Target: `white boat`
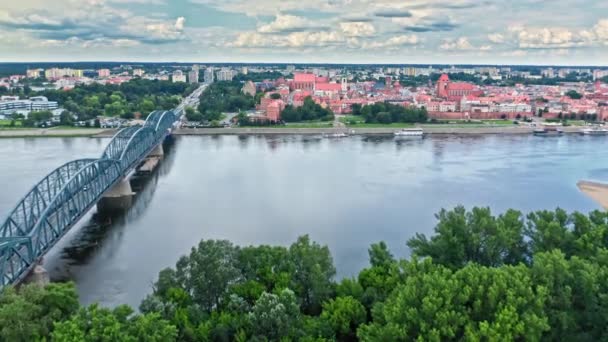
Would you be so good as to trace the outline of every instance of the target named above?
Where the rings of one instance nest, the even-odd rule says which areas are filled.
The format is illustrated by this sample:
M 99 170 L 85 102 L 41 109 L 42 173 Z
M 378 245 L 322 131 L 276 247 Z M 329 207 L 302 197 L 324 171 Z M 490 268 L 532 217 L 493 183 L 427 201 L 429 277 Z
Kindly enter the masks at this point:
M 588 127 L 581 130 L 581 133 L 585 135 L 608 135 L 608 129 L 598 126 L 591 126 L 593 127 Z
M 421 137 L 425 134 L 421 128 L 405 128 L 399 131 L 393 133 L 396 138 L 399 137 Z
M 325 134 L 324 137 L 327 138 L 344 138 L 350 136 L 346 133 L 333 133 L 331 134 Z

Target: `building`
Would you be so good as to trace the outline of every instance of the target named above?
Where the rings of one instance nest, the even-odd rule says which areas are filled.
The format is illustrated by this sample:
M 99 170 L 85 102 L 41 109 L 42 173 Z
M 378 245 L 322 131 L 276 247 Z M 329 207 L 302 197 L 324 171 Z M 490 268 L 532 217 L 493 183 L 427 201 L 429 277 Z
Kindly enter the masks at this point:
M 175 70 L 172 75 L 172 81 L 173 83 L 182 82 L 186 83 L 186 76 L 183 72 L 182 70 Z
M 39 78 L 44 70 L 42 69 L 28 69 L 26 72 L 27 79 L 28 78 Z
M 55 80 L 60 79 L 66 77 L 73 77 L 78 78 L 83 77 L 83 70 L 73 69 L 67 68 L 61 69 L 57 68 L 53 68 L 51 69 L 47 69 L 45 72 L 45 77 L 49 80 Z
M 132 73 L 133 73 L 133 76 L 142 77 L 145 73 L 146 72 L 142 69 L 134 69 Z
M 243 65 L 241 72 L 243 75 L 247 75 L 248 73 L 248 68 L 244 66 Z
M 106 78 L 110 77 L 111 73 L 109 69 L 101 69 L 97 71 L 99 79 L 100 78 Z
M 482 95 L 483 93 L 478 87 L 472 84 L 464 82 L 451 82 L 447 74 L 442 74 L 438 80 L 437 83 L 436 93 L 438 97 L 456 101 L 460 100 L 463 96 L 467 96 L 471 95 L 478 96 Z
M 197 67 L 196 69 L 192 69 L 188 74 L 188 82 L 192 84 L 199 83 L 199 71 Z
M 232 70 L 228 68 L 221 68 L 217 73 L 217 80 L 220 81 L 232 81 L 234 75 Z
M 316 80 L 316 76 L 311 73 L 294 73 L 294 79 L 291 85 L 291 90 L 301 90 L 314 91 L 315 87 Z
M 255 96 L 256 94 L 256 88 L 255 84 L 251 81 L 249 81 L 245 83 L 241 90 L 244 94 L 248 94 L 252 96 Z
M 26 115 L 31 112 L 35 111 L 54 110 L 58 108 L 58 103 L 55 101 L 48 101 L 47 97 L 41 96 L 33 97 L 27 99 L 21 100 L 17 97 L 4 97 L 0 98 L 0 114 L 9 115 L 15 113 L 15 112 Z
M 210 68 L 205 69 L 204 76 L 204 83 L 209 84 L 214 82 L 214 73 L 215 75 L 214 68 L 212 67 L 208 67 Z

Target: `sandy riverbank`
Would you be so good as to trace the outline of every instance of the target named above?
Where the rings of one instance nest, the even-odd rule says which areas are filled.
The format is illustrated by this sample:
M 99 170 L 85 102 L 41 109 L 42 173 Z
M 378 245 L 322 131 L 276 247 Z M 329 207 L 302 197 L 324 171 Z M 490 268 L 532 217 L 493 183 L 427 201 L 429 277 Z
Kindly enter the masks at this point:
M 580 190 L 599 204 L 606 209 L 608 209 L 608 184 L 601 183 L 589 181 L 580 181 L 576 184 Z
M 0 138 L 25 138 L 48 137 L 91 137 L 106 133 L 108 129 L 83 128 L 51 129 L 43 129 L 34 128 L 30 129 L 4 129 L 0 130 Z
M 335 133 L 337 129 L 331 128 L 287 128 L 241 127 L 235 128 L 183 128 L 175 130 L 173 134 L 180 135 L 252 135 L 293 134 L 310 135 Z M 435 126 L 422 126 L 425 133 L 433 135 L 450 134 L 533 134 L 533 128 L 529 127 L 514 126 L 498 127 L 466 127 L 460 126 L 456 127 L 447 125 L 439 125 Z M 392 127 L 382 128 L 366 128 L 348 127 L 349 131 L 354 130 L 355 134 L 367 135 L 382 134 L 392 134 L 400 129 Z M 564 133 L 579 133 L 580 127 L 563 127 Z

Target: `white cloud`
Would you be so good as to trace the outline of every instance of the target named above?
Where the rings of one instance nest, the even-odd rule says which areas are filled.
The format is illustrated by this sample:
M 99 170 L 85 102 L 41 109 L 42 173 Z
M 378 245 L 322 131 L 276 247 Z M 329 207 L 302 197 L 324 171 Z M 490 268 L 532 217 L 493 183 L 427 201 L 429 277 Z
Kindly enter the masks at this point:
M 361 48 L 366 48 L 373 49 L 378 48 L 397 49 L 401 48 L 405 46 L 411 46 L 416 45 L 420 43 L 420 39 L 415 35 L 400 35 L 391 37 L 386 40 L 375 40 L 371 42 L 366 42 L 361 44 Z
M 441 45 L 439 47 L 440 49 L 445 50 L 470 50 L 474 49 L 473 45 L 469 42 L 467 37 L 461 37 L 455 40 L 451 39 L 445 39 Z
M 323 47 L 343 42 L 345 42 L 345 38 L 341 33 L 333 31 L 307 32 L 293 32 L 286 35 L 272 35 L 264 34 L 250 31 L 238 33 L 235 40 L 227 44 L 228 47 L 245 48 L 260 48 L 283 47 L 287 48 L 310 47 Z
M 491 33 L 493 34 L 488 34 L 488 36 L 487 36 L 490 41 L 494 43 L 502 43 L 505 41 L 505 37 L 502 34 L 498 33 Z
M 178 17 L 176 20 L 175 24 L 174 26 L 176 30 L 181 31 L 184 29 L 185 19 L 184 17 Z
M 265 33 L 272 33 L 290 31 L 296 30 L 300 30 L 310 26 L 310 22 L 304 18 L 292 15 L 286 15 L 280 14 L 276 16 L 274 21 L 272 22 L 258 27 L 258 32 Z
M 341 22 L 340 27 L 342 31 L 346 36 L 353 37 L 366 37 L 373 36 L 376 32 L 375 28 L 373 24 L 368 22 Z

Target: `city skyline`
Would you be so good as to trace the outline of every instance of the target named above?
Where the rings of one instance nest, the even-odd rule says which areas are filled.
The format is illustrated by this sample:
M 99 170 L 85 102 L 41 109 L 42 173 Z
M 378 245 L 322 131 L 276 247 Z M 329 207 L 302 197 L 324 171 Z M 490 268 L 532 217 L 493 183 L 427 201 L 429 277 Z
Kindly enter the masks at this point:
M 302 63 L 391 64 L 467 64 L 606 65 L 605 55 L 608 51 L 608 4 L 596 0 L 585 1 L 561 0 L 552 2 L 515 0 L 507 4 L 496 1 L 413 1 L 406 3 L 393 0 L 312 0 L 305 2 L 280 2 L 273 0 L 246 1 L 242 0 L 217 1 L 205 0 L 64 0 L 54 2 L 52 7 L 40 0 L 24 0 L 17 3 L 3 4 L 0 10 L 0 39 L 4 45 L 0 55 L 0 62 L 103 61 L 162 62 Z

